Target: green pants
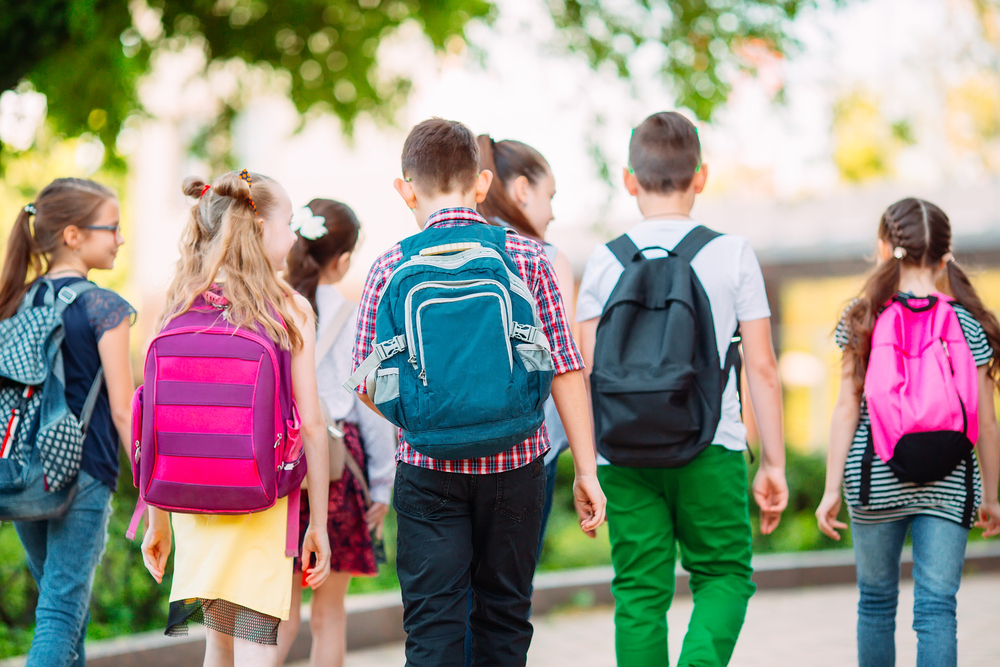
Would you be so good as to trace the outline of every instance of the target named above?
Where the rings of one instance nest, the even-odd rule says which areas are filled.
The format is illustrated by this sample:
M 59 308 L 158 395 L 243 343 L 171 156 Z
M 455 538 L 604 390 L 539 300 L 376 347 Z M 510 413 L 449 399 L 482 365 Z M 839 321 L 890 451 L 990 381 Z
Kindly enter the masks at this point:
M 615 598 L 616 654 L 619 667 L 669 666 L 666 617 L 675 589 L 674 573 L 678 543 L 684 569 L 689 572 L 694 608 L 677 665 L 712 667 L 728 665 L 744 620 L 748 601 L 756 589 L 751 580 L 751 529 L 749 519 L 746 467 L 742 453 L 712 445 L 685 467 L 669 469 L 599 466 L 599 479 L 608 499 L 607 507 L 614 574 L 612 589 Z

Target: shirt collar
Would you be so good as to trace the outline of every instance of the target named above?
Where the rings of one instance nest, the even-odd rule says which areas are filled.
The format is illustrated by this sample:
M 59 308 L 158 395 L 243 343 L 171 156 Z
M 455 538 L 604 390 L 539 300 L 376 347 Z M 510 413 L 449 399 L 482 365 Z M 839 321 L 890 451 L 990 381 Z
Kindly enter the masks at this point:
M 490 224 L 479 213 L 472 209 L 463 207 L 456 208 L 447 208 L 439 210 L 426 219 L 423 229 L 428 229 L 434 225 L 440 223 L 447 221 L 463 221 L 471 223 L 477 223 Z

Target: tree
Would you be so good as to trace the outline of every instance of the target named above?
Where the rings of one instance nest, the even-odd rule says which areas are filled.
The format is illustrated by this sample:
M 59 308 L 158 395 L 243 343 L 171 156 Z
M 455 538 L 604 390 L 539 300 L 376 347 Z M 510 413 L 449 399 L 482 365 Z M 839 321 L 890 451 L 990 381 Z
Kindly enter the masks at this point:
M 409 92 L 409 81 L 380 82 L 375 54 L 380 40 L 405 21 L 415 19 L 435 46 L 442 49 L 450 37 L 463 35 L 470 20 L 491 21 L 498 9 L 491 0 L 134 0 L 0 0 L 0 91 L 28 83 L 48 98 L 48 117 L 57 131 L 72 135 L 90 131 L 111 147 L 128 114 L 137 109 L 136 82 L 149 69 L 152 52 L 184 43 L 201 43 L 210 63 L 237 58 L 251 64 L 266 65 L 288 74 L 290 97 L 301 113 L 319 104 L 340 117 L 348 133 L 360 112 L 390 120 Z M 783 53 L 789 48 L 788 25 L 800 10 L 817 0 L 635 0 L 613 4 L 596 0 L 544 0 L 558 29 L 558 44 L 567 51 L 582 54 L 596 68 L 610 64 L 622 78 L 630 78 L 630 56 L 641 46 L 662 48 L 662 77 L 676 90 L 678 105 L 692 109 L 698 117 L 707 120 L 730 92 L 727 78 L 740 68 L 753 68 L 748 54 L 754 48 Z

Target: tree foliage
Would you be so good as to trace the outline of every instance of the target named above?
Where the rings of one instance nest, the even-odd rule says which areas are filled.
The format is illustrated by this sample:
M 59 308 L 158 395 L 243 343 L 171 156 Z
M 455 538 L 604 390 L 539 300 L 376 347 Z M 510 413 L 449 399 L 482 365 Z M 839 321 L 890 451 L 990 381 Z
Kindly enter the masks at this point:
M 318 106 L 338 115 L 347 130 L 361 112 L 389 120 L 407 97 L 409 81 L 381 79 L 375 55 L 379 42 L 405 21 L 416 20 L 435 47 L 442 48 L 452 36 L 462 36 L 470 20 L 491 20 L 498 11 L 493 0 L 130 0 L 0 0 L 0 91 L 28 83 L 48 97 L 48 118 L 56 130 L 72 136 L 91 131 L 110 147 L 127 116 L 138 108 L 136 82 L 149 69 L 153 52 L 186 43 L 202 44 L 209 64 L 236 59 L 285 72 L 291 98 L 301 113 Z M 594 68 L 610 66 L 624 79 L 632 77 L 631 57 L 641 48 L 660 48 L 661 76 L 676 92 L 678 106 L 690 108 L 699 118 L 708 119 L 728 95 L 734 71 L 751 68 L 761 53 L 782 54 L 789 48 L 788 23 L 813 0 L 536 0 L 545 3 L 558 29 L 556 41 L 565 51 L 582 54 Z

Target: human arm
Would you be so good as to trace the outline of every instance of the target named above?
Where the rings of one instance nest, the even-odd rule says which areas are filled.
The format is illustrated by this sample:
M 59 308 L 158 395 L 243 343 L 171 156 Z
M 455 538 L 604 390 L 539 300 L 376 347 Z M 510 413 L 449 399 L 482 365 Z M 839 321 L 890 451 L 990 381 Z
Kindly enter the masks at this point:
M 552 263 L 554 268 L 556 281 L 562 296 L 567 322 L 574 322 L 575 300 L 575 281 L 572 266 L 567 256 L 561 252 L 558 251 Z
M 816 511 L 816 515 L 819 529 L 830 538 L 839 541 L 841 537 L 838 530 L 847 529 L 847 525 L 837 519 L 842 503 L 841 491 L 846 463 L 851 446 L 860 418 L 861 394 L 854 381 L 853 372 L 853 362 L 846 355 L 842 367 L 840 388 L 832 416 L 828 448 L 826 478 L 824 494 Z
M 359 406 L 355 410 L 362 441 L 365 451 L 372 504 L 365 513 L 365 518 L 369 532 L 375 530 L 377 537 L 381 538 L 384 519 L 388 512 L 395 470 L 396 428 L 379 415 Z
M 983 537 L 989 537 L 1000 534 L 1000 503 L 998 503 L 998 484 L 1000 484 L 1000 431 L 995 410 L 994 399 L 995 384 L 987 374 L 988 366 L 979 366 L 979 435 L 977 445 L 983 488 L 983 500 L 979 510 L 979 519 L 974 525 L 983 529 Z
M 300 431 L 308 465 L 307 472 L 310 513 L 310 521 L 304 536 L 301 557 L 304 571 L 308 572 L 305 581 L 315 590 L 326 580 L 330 572 L 329 564 L 331 555 L 327 530 L 327 518 L 329 487 L 329 468 L 326 425 L 322 412 L 318 393 L 315 368 L 315 324 L 311 304 L 297 293 L 294 297 L 296 307 L 291 309 L 295 323 L 302 336 L 302 346 L 292 353 L 291 370 L 293 393 L 300 417 Z M 316 556 L 316 566 L 310 566 L 312 555 Z
M 588 406 L 587 395 L 582 369 L 559 374 L 552 381 L 552 396 L 566 432 L 574 463 L 575 477 L 573 488 L 574 503 L 580 522 L 581 529 L 590 537 L 596 537 L 596 530 L 605 520 L 606 498 L 597 479 L 597 469 L 590 412 Z
M 782 393 L 777 363 L 772 343 L 770 321 L 768 317 L 755 320 L 740 322 L 744 359 L 750 397 L 757 420 L 761 443 L 761 461 L 752 486 L 753 494 L 761 513 L 760 529 L 762 534 L 767 535 L 774 531 L 779 524 L 782 513 L 787 506 L 789 492 L 785 476 L 785 454 L 782 417 Z
M 162 583 L 167 560 L 171 552 L 172 538 L 170 519 L 170 514 L 156 507 L 148 506 L 148 521 L 141 548 L 144 565 L 158 583 Z
M 112 420 L 123 447 L 128 451 L 131 438 L 131 401 L 134 390 L 129 354 L 129 338 L 130 320 L 127 316 L 116 326 L 103 332 L 98 341 L 98 350 L 108 394 Z

